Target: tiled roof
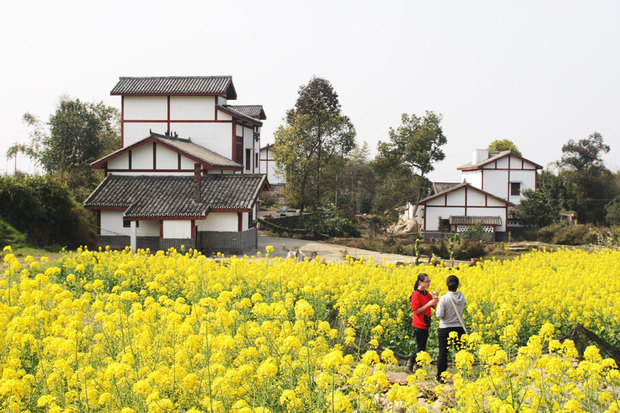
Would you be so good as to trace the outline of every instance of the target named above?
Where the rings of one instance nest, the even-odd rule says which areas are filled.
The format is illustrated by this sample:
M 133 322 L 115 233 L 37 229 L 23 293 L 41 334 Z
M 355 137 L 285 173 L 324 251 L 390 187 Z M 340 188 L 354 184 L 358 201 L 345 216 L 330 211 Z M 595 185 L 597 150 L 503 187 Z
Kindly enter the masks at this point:
M 203 217 L 212 209 L 248 209 L 252 208 L 266 179 L 265 175 L 233 174 L 201 176 L 200 185 L 200 202 L 194 202 L 194 185 L 193 176 L 143 176 L 110 174 L 104 180 L 87 199 L 83 204 L 88 208 L 94 209 L 111 208 L 127 208 L 123 216 L 130 218 L 163 217 Z
M 158 141 L 165 145 L 172 147 L 196 160 L 216 167 L 230 169 L 242 169 L 243 165 L 221 155 L 193 142 L 189 139 L 185 139 L 173 136 L 158 134 L 151 131 L 149 137 L 143 139 L 127 147 L 122 148 L 105 156 L 91 163 L 91 167 L 96 168 L 100 168 L 107 162 L 123 153 L 143 144 L 147 141 Z
M 432 194 L 434 194 L 442 192 L 447 190 L 453 187 L 460 185 L 462 183 L 458 182 L 454 183 L 455 182 L 433 182 L 432 185 Z
M 457 168 L 459 170 L 468 170 L 477 169 L 484 165 L 488 164 L 507 156 L 512 156 L 523 160 L 529 163 L 533 164 L 536 169 L 542 169 L 542 166 L 539 165 L 512 152 L 508 150 L 506 151 L 500 151 L 502 152 L 493 151 L 489 152 L 490 157 L 477 163 L 470 162 Z
M 259 126 L 263 123 L 258 119 L 245 114 L 240 111 L 229 105 L 216 105 L 216 108 L 224 112 L 229 114 L 235 118 L 245 120 Z
M 449 216 L 449 223 L 452 225 L 473 225 L 479 223 L 483 225 L 488 225 L 501 226 L 501 218 L 498 216 Z
M 219 167 L 223 167 L 242 168 L 242 165 L 234 161 L 193 142 L 189 139 L 184 139 L 176 137 L 158 134 L 151 132 L 151 137 L 176 148 L 181 151 L 190 154 L 211 165 Z
M 448 189 L 445 189 L 441 192 L 433 194 L 419 201 L 418 204 L 425 204 L 429 201 L 443 196 L 448 193 L 454 192 L 462 188 L 467 188 L 471 190 L 476 191 L 485 195 L 492 198 L 502 202 L 510 206 L 514 205 L 510 202 L 497 196 L 490 193 L 482 190 L 478 188 L 474 187 L 466 182 L 464 182 L 457 185 L 449 187 Z
M 166 77 L 120 77 L 118 82 L 111 92 L 111 95 L 219 95 L 226 96 L 227 99 L 236 99 L 237 97 L 231 76 L 168 76 Z
M 262 105 L 224 105 L 224 107 L 230 108 L 238 112 L 250 117 L 261 120 L 265 120 L 266 116 Z

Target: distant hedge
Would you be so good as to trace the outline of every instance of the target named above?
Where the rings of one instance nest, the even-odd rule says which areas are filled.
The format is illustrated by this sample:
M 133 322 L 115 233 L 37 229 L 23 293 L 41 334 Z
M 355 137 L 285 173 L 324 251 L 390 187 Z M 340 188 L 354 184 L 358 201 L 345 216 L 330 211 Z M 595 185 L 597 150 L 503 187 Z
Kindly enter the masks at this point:
M 73 200 L 67 187 L 63 184 L 48 176 L 29 176 L 25 177 L 0 177 L 0 217 L 17 230 L 27 235 L 29 242 L 36 246 L 42 247 L 57 245 L 74 248 L 80 245 L 94 245 L 94 232 L 91 225 L 92 217 L 80 204 Z

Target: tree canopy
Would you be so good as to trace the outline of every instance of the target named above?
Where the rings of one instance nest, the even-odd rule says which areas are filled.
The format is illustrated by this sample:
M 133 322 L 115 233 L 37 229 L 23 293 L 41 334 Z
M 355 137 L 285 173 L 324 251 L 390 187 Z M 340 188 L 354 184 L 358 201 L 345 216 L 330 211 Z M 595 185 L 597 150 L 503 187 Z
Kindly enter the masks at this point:
M 521 152 L 519 151 L 517 147 L 511 140 L 507 139 L 497 139 L 490 143 L 487 149 L 490 151 L 498 151 L 500 152 L 508 150 L 520 156 L 521 156 Z
M 581 139 L 577 141 L 570 139 L 567 144 L 562 146 L 563 155 L 559 163 L 560 166 L 577 171 L 603 167 L 602 154 L 610 152 L 610 147 L 604 143 L 602 134 L 595 132 L 587 138 Z
M 349 118 L 342 114 L 338 96 L 328 80 L 313 76 L 307 85 L 301 85 L 295 106 L 287 112 L 286 122 L 275 131 L 274 158 L 277 168 L 285 174 L 287 185 L 285 194 L 288 202 L 302 209 L 309 207 L 315 210 L 327 197 L 332 198 L 325 191 L 335 179 L 327 173 L 330 164 L 342 161 L 355 145 L 355 130 Z
M 562 148 L 563 155 L 558 165 L 562 168 L 559 175 L 562 180 L 572 187 L 572 191 L 574 195 L 574 206 L 579 221 L 587 223 L 604 224 L 607 213 L 606 205 L 612 202 L 618 191 L 614 175 L 604 166 L 602 155 L 610 151 L 610 147 L 604 143 L 601 133 L 595 132 L 588 137 L 575 142 L 572 138 Z
M 408 202 L 416 202 L 426 195 L 431 184 L 425 176 L 434 169 L 434 163 L 445 159 L 445 154 L 441 148 L 447 141 L 440 124 L 442 116 L 429 111 L 423 117 L 405 114 L 401 115 L 401 124 L 397 129 L 389 128 L 389 141 L 378 143 L 378 154 L 373 163 L 373 168 L 379 179 L 373 204 L 373 208 L 377 213 L 400 206 Z
M 19 152 L 24 153 L 36 162 L 48 173 L 57 177 L 69 187 L 75 193 L 77 189 L 84 187 L 84 191 L 78 190 L 77 197 L 82 196 L 90 191 L 97 180 L 91 171 L 89 164 L 103 155 L 116 149 L 120 146 L 119 126 L 119 114 L 117 109 L 107 106 L 102 103 L 89 103 L 63 97 L 60 101 L 56 110 L 50 117 L 48 123 L 44 123 L 32 114 L 26 113 L 23 118 L 25 122 L 31 129 L 31 142 L 27 145 L 16 144 L 10 147 L 7 153 L 7 157 L 15 156 Z

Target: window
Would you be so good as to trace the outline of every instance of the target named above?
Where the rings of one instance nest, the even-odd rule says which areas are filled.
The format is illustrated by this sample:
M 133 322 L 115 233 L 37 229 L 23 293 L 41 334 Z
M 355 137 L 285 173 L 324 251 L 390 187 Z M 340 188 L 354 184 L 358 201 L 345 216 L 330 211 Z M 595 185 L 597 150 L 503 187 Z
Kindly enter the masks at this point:
M 517 182 L 511 182 L 510 185 L 510 195 L 513 196 L 520 196 L 520 189 L 521 183 Z
M 251 149 L 246 149 L 245 152 L 245 169 L 248 170 L 251 168 L 251 158 L 252 160 L 251 153 Z
M 236 138 L 235 161 L 236 162 L 240 164 L 243 164 L 243 137 L 241 137 L 237 136 Z
M 127 220 L 123 220 L 123 226 L 124 228 L 128 228 L 131 227 L 131 221 Z M 136 221 L 136 227 L 139 227 L 139 221 Z
M 254 167 L 257 168 L 258 168 L 258 163 L 259 165 L 258 159 L 259 161 L 259 157 L 258 153 L 255 153 L 255 158 Z

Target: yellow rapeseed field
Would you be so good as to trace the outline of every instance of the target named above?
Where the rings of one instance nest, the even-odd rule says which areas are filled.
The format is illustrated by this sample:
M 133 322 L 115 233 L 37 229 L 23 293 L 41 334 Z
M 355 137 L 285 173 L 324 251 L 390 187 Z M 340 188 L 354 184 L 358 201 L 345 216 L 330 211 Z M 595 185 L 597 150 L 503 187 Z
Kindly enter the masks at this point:
M 409 385 L 389 385 L 386 372 L 397 364 L 395 355 L 411 352 L 409 301 L 416 274 L 426 271 L 432 279 L 430 290 L 446 291 L 445 278 L 456 273 L 467 300 L 465 320 L 472 332 L 454 352 L 449 386 L 437 384 L 435 390 L 445 411 L 500 412 L 592 412 L 619 411 L 620 374 L 614 360 L 602 358 L 596 347 L 589 347 L 580 359 L 572 342 L 557 340 L 579 322 L 617 347 L 620 343 L 620 254 L 619 250 L 532 252 L 510 262 L 489 261 L 470 267 L 400 266 L 364 261 L 348 261 L 343 264 L 325 264 L 319 261 L 297 263 L 265 255 L 256 257 L 208 259 L 194 251 L 145 252 L 80 250 L 68 253 L 55 265 L 28 257 L 23 267 L 6 247 L 0 284 L 0 400 L 2 411 L 59 412 L 98 411 L 143 412 L 317 412 L 434 411 L 431 402 L 418 401 L 419 384 L 434 377 L 431 361 L 436 355 L 436 320 L 432 328 L 428 352 L 418 356 L 419 369 L 409 379 Z

